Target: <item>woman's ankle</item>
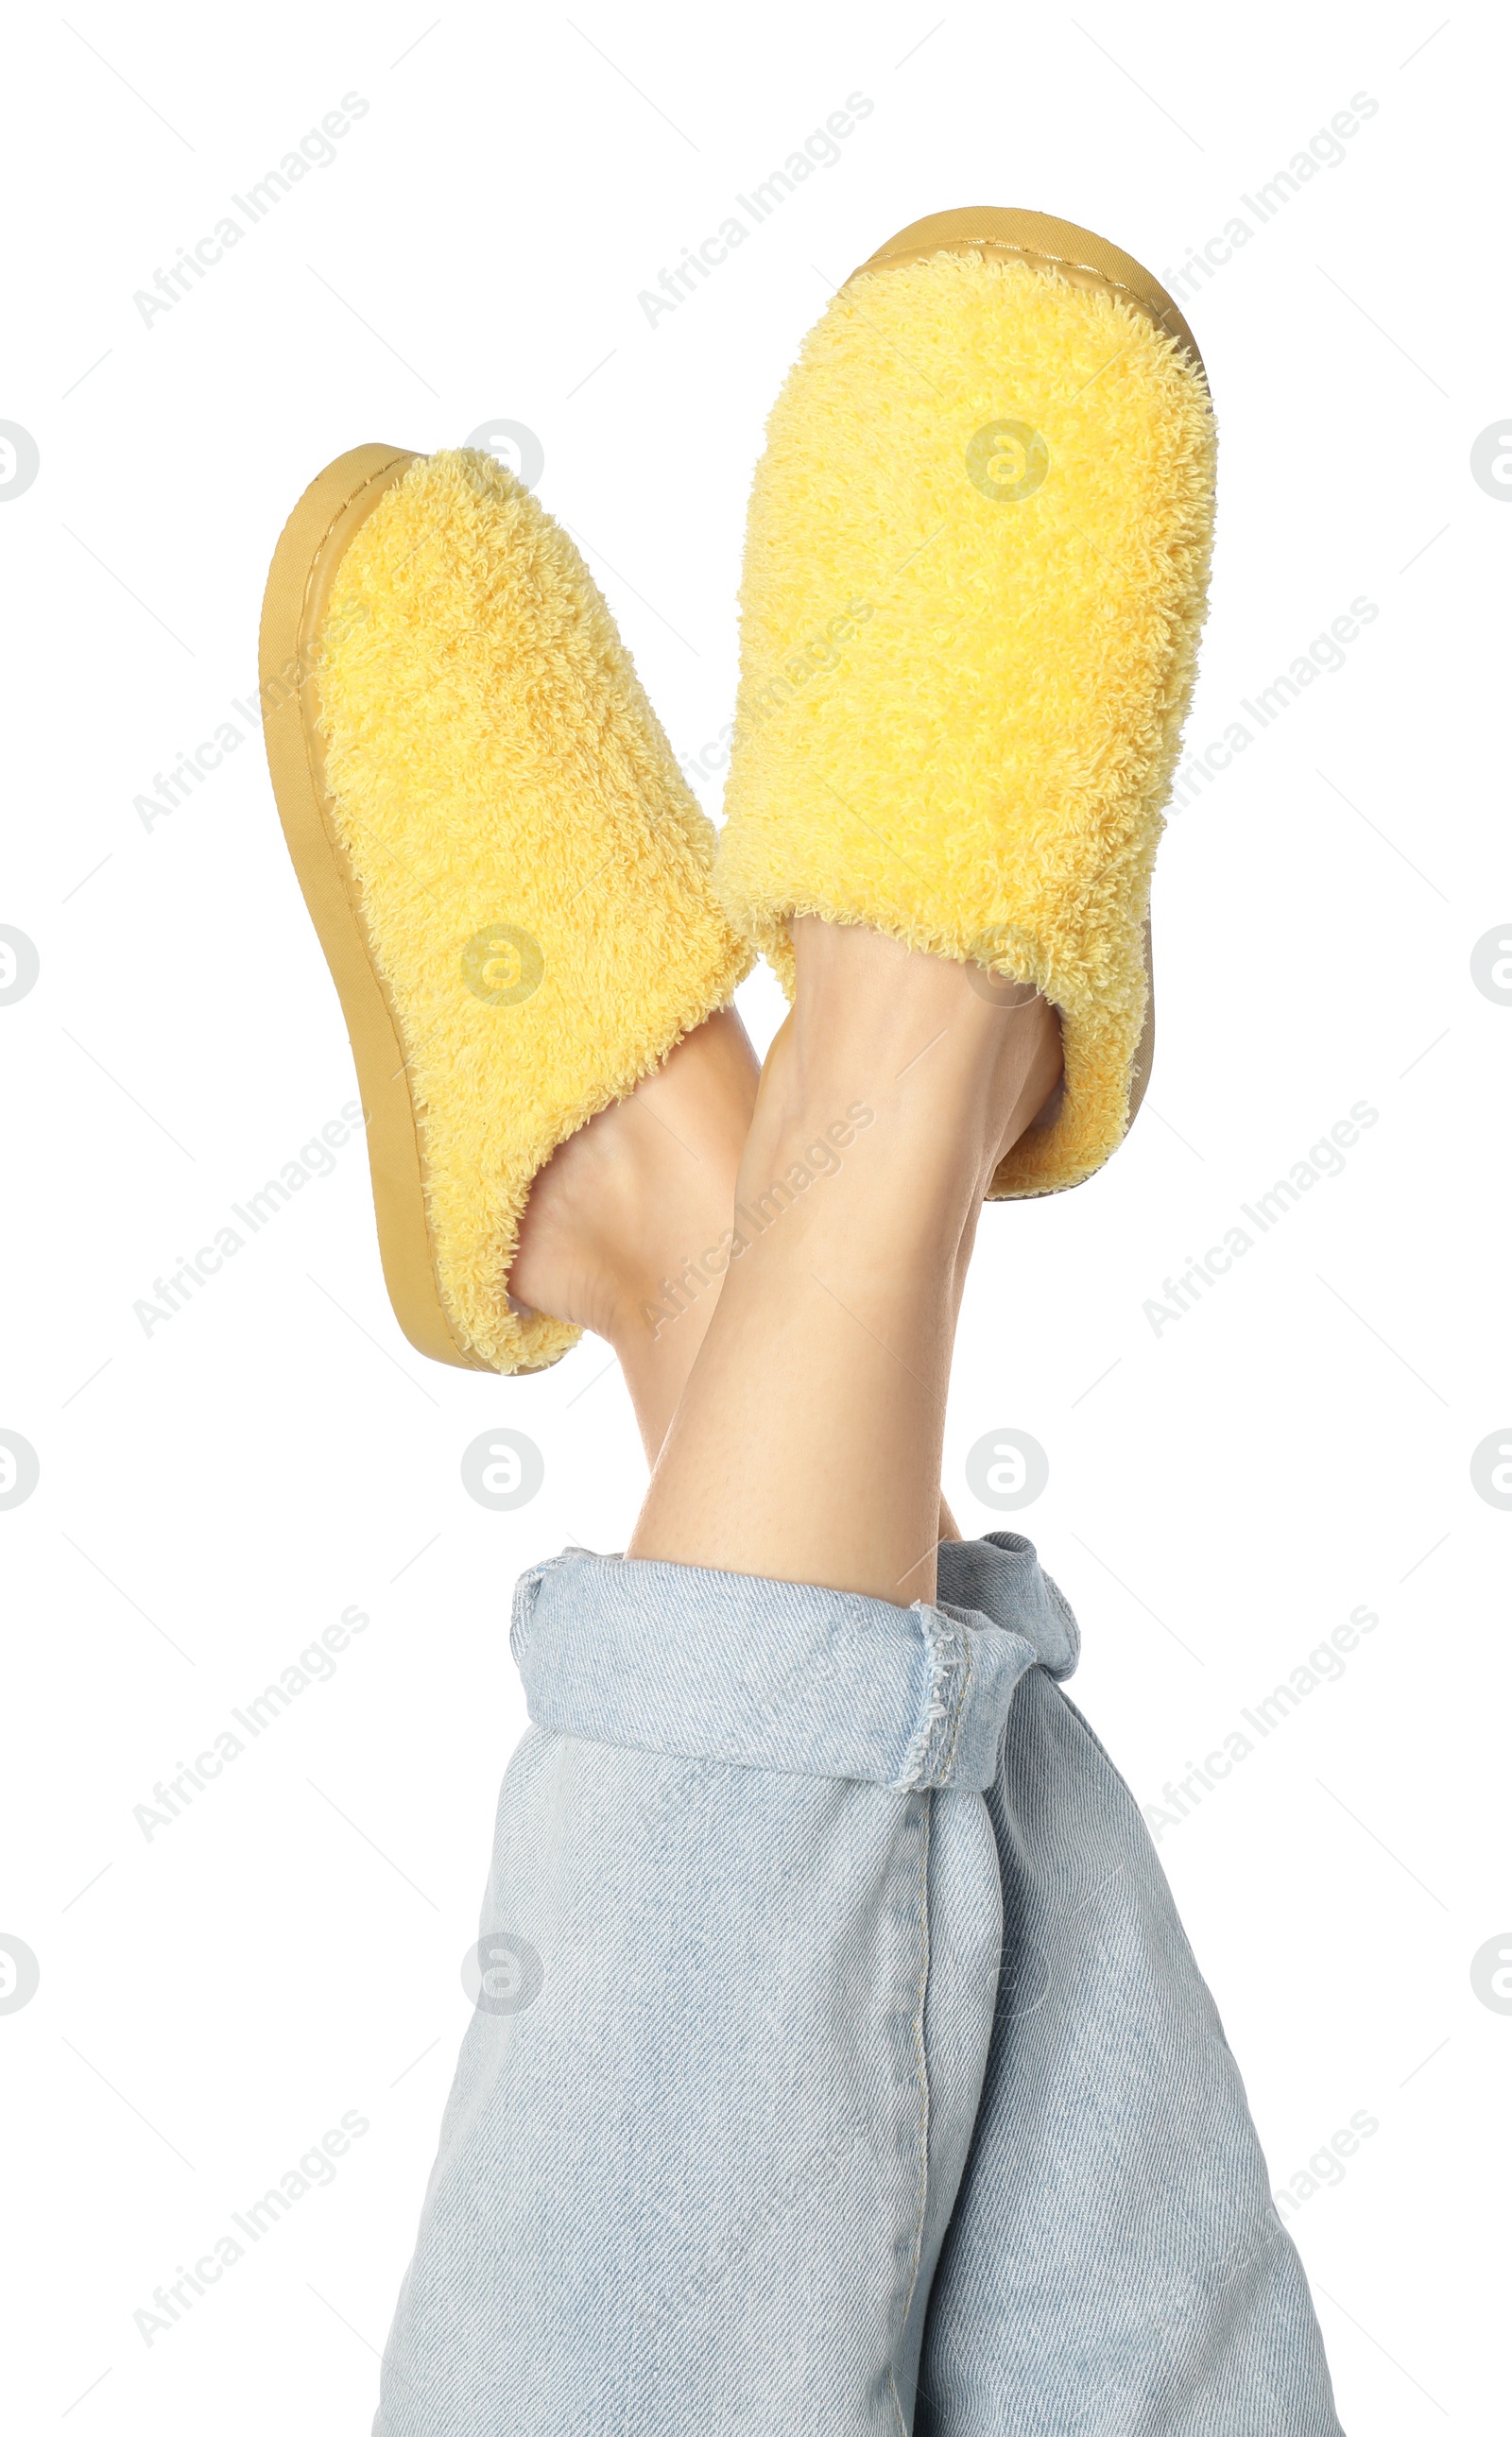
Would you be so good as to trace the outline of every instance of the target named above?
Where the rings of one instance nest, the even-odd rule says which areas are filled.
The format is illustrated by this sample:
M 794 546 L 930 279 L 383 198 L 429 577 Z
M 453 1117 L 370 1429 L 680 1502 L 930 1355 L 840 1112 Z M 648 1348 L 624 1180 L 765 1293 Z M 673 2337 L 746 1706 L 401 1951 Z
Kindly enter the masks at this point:
M 980 1199 L 1004 1153 L 1033 1122 L 1058 1087 L 1062 1069 L 1058 1013 L 1029 986 L 1003 983 L 983 969 L 923 954 L 863 926 L 831 925 L 807 917 L 793 923 L 797 968 L 795 1005 L 768 1057 L 740 1178 L 743 1197 L 817 1149 L 866 1131 L 869 1165 L 912 1170 L 918 1190 Z

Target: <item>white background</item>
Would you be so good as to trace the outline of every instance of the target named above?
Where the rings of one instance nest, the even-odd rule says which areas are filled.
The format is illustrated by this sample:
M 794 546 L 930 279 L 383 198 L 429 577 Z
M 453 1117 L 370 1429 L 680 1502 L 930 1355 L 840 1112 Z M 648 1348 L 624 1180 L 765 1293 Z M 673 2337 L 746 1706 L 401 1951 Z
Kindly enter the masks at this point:
M 248 701 L 265 564 L 292 500 L 330 456 L 367 439 L 431 449 L 504 416 L 540 435 L 545 504 L 578 533 L 679 753 L 695 757 L 730 719 L 744 498 L 770 399 L 830 286 L 913 217 L 963 202 L 1032 205 L 1104 231 L 1166 276 L 1362 92 L 1378 111 L 1188 302 L 1222 420 L 1221 521 L 1211 620 L 1188 740 L 1203 747 L 1362 594 L 1380 615 L 1170 826 L 1155 885 L 1161 1038 L 1151 1101 L 1124 1151 L 1082 1192 L 986 1215 L 954 1379 L 945 1482 L 965 1528 L 1027 1527 L 1081 1614 L 1087 1648 L 1077 1696 L 1149 1803 L 1359 1605 L 1380 1618 L 1348 1662 L 1160 1841 L 1281 2186 L 1358 2111 L 1380 2128 L 1290 2219 L 1316 2287 L 1345 2427 L 1382 2437 L 1491 2426 L 1504 2400 L 1505 2087 L 1512 2022 L 1472 1992 L 1470 1957 L 1512 1922 L 1505 1808 L 1508 1515 L 1471 1487 L 1471 1450 L 1506 1424 L 1504 1093 L 1512 1014 L 1471 982 L 1471 948 L 1512 913 L 1502 773 L 1492 761 L 1511 508 L 1471 480 L 1471 444 L 1511 404 L 1500 348 L 1503 32 L 1490 12 L 1406 0 L 1379 8 L 998 9 L 923 6 L 488 9 L 412 5 L 115 11 L 83 0 L 11 25 L 4 415 L 36 437 L 39 477 L 1 507 L 9 837 L 0 916 L 37 943 L 41 980 L 0 1016 L 5 1053 L 9 1341 L 0 1419 L 39 1451 L 41 1485 L 0 1519 L 8 1582 L 4 1930 L 41 1958 L 39 1993 L 0 2021 L 10 2150 L 3 2215 L 14 2428 L 364 2430 L 457 2043 L 498 1778 L 525 1720 L 504 1633 L 515 1574 L 568 1541 L 623 1547 L 642 1482 L 627 1400 L 596 1344 L 519 1383 L 429 1367 L 400 1339 L 383 1297 L 360 1142 L 149 1338 L 132 1307 L 353 1096 L 342 1021 L 283 850 Z M 338 1665 L 168 1827 L 145 1839 L 132 1809 L 351 1604 L 371 1619 Z M 348 2110 L 370 2121 L 339 2170 L 149 2346 L 132 2317 Z M 1362 1098 L 1380 1121 L 1198 1306 L 1155 1335 L 1142 1306 Z M 677 311 L 649 326 L 637 296 L 856 92 L 873 113 Z M 145 324 L 132 298 L 352 91 L 369 113 L 173 310 Z M 965 1451 L 1002 1426 L 1041 1440 L 1051 1478 L 1031 1511 L 999 1518 L 965 1490 Z M 537 1440 L 546 1485 L 523 1512 L 490 1514 L 463 1492 L 462 1447 L 501 1424 Z M 244 738 L 191 801 L 147 830 L 132 800 L 229 718 Z M 742 998 L 765 1041 L 776 993 L 760 980 Z

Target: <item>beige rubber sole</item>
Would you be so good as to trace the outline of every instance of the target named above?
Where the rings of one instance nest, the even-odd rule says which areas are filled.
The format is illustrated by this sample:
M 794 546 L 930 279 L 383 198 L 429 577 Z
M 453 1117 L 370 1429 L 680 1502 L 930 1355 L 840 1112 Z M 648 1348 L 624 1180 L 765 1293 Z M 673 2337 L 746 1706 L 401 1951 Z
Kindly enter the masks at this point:
M 1204 382 L 1205 373 L 1193 335 L 1174 301 L 1148 271 L 1132 256 L 1093 233 L 1051 216 L 1025 210 L 992 207 L 967 207 L 933 215 L 909 225 L 880 247 L 851 277 L 945 252 L 970 252 L 1021 260 L 1037 269 L 1054 272 L 1071 285 L 1110 294 L 1141 313 L 1173 340 Z M 1144 944 L 1148 1011 L 1130 1074 L 1129 1128 L 1133 1125 L 1148 1088 L 1154 1053 L 1155 1008 L 1151 926 L 1147 919 Z
M 382 1269 L 395 1314 L 409 1342 L 432 1359 L 477 1371 L 492 1367 L 461 1341 L 442 1302 L 426 1205 L 423 1143 L 410 1086 L 397 1013 L 372 952 L 354 871 L 335 826 L 318 728 L 315 650 L 337 569 L 359 528 L 414 459 L 413 453 L 375 444 L 348 451 L 326 467 L 307 489 L 288 519 L 274 552 L 265 590 L 259 638 L 259 680 L 267 754 L 280 822 L 305 901 L 336 986 L 352 1049 L 365 1120 L 371 1178 Z

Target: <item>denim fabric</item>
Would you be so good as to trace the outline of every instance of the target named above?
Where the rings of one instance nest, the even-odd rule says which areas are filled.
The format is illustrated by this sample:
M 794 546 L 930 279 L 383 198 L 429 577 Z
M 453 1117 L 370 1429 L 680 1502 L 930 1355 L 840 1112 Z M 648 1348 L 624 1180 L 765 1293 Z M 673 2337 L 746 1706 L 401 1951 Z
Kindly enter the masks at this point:
M 1338 2437 L 1320 2341 L 1295 2253 L 1275 2217 L 1239 2078 L 1134 1804 L 1057 1681 L 1076 1664 L 1076 1625 L 1027 1541 L 1000 1534 L 941 1549 L 938 1602 L 907 1608 L 809 1587 L 570 1551 L 521 1579 L 512 1636 L 533 1723 L 506 1772 L 482 1928 L 510 1969 L 470 2021 L 383 2370 L 379 2437 Z
M 923 2437 L 1339 2437 L 1330 2381 L 1300 2261 L 1276 2214 L 1236 2063 L 1179 1920 L 1151 1838 L 1130 1792 L 1076 1707 L 1038 1670 L 1018 1688 L 988 1805 L 1001 1874 L 1004 1928 L 994 2025 L 972 2150 L 933 2283 L 914 2429 Z M 941 1549 L 941 1587 L 958 1598 L 967 1569 L 977 1605 L 1001 1616 L 993 1550 L 1027 1545 L 994 1534 L 991 1541 Z

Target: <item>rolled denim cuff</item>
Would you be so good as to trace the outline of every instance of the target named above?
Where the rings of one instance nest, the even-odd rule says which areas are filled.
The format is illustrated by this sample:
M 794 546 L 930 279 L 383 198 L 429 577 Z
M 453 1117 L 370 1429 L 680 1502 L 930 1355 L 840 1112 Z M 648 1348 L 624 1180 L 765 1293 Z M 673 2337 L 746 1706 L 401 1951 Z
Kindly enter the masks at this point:
M 1039 1663 L 1058 1681 L 1072 1674 L 1079 1660 L 1081 1644 L 1079 1626 L 1064 1595 L 1040 1566 L 1032 1542 L 1016 1534 L 1001 1531 L 975 1540 L 942 1542 L 939 1547 L 937 1604 L 948 1613 L 964 1612 L 1022 1635 L 1032 1643 Z
M 876 1784 L 899 1791 L 948 1788 L 983 1792 L 993 1782 L 1014 1686 L 1039 1662 L 1063 1674 L 1074 1662 L 1075 1629 L 1064 1602 L 1041 1572 L 1029 1544 L 1007 1534 L 991 1543 L 951 1543 L 941 1551 L 942 1603 L 909 1606 L 807 1585 L 572 1550 L 526 1572 L 517 1589 L 511 1639 L 534 1725 L 579 1739 L 744 1766 Z

